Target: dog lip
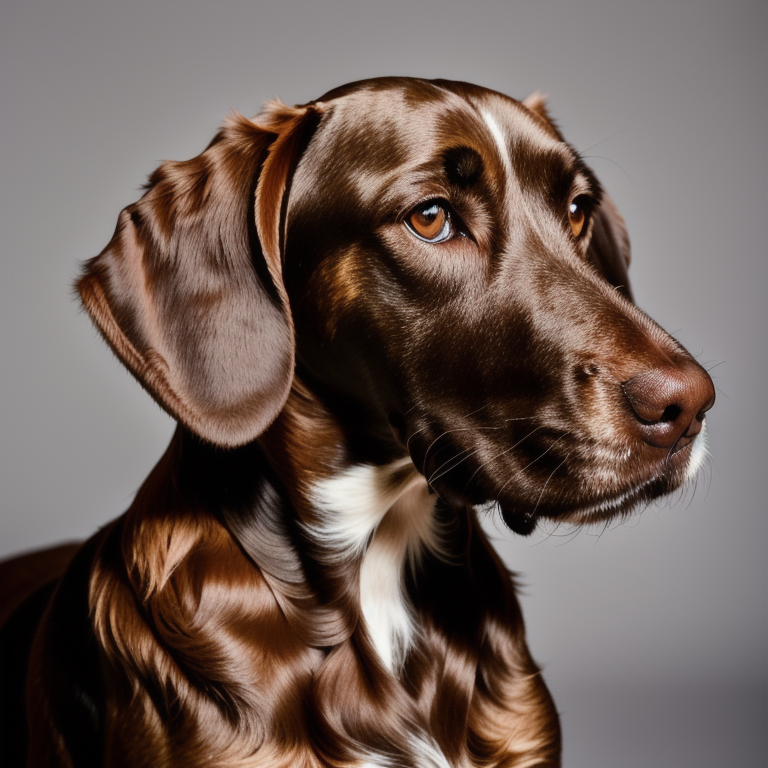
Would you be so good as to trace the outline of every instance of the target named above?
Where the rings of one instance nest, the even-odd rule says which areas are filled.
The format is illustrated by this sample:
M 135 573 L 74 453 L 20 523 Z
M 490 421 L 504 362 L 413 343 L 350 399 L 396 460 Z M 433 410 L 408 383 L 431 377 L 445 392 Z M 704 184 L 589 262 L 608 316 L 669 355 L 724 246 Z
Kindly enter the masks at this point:
M 692 436 L 689 440 L 672 451 L 668 451 L 662 463 L 657 466 L 657 471 L 645 480 L 623 491 L 589 502 L 565 508 L 552 514 L 543 513 L 542 517 L 580 524 L 600 521 L 625 513 L 629 513 L 642 501 L 652 501 L 676 490 L 688 479 L 688 470 L 697 436 Z M 656 484 L 670 482 L 670 486 L 660 493 L 652 491 L 648 496 L 648 489 Z M 680 472 L 684 474 L 676 479 L 675 475 Z
M 693 442 L 696 436 L 695 433 L 691 435 L 682 435 L 675 444 L 672 448 L 669 453 L 670 457 L 677 454 L 682 450 L 690 446 Z
M 687 469 L 698 437 L 694 435 L 671 451 L 666 452 L 664 460 L 657 465 L 651 476 L 629 488 L 579 503 L 571 505 L 554 506 L 550 503 L 542 503 L 532 510 L 508 505 L 502 500 L 489 499 L 478 507 L 487 510 L 497 510 L 506 524 L 513 532 L 526 536 L 533 532 L 540 518 L 576 524 L 586 524 L 603 521 L 621 514 L 628 514 L 640 503 L 658 498 L 676 490 L 688 477 Z M 671 485 L 660 493 L 653 489 L 654 485 L 667 483 Z
M 557 516 L 557 519 L 578 523 L 590 522 L 590 518 L 596 515 L 595 521 L 603 520 L 607 517 L 612 517 L 625 511 L 630 512 L 642 499 L 646 488 L 659 480 L 658 476 L 615 496 L 609 496 L 601 500 L 567 510 Z

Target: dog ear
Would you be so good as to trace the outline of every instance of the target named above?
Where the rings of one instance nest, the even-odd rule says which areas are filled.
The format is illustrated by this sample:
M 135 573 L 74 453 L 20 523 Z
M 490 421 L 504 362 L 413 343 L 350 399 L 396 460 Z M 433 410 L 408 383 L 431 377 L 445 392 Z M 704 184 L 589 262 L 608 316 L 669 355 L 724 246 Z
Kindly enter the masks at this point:
M 283 196 L 307 136 L 308 125 L 317 125 L 316 107 L 295 108 L 273 103 L 258 119 L 258 125 L 241 116 L 233 115 L 202 154 L 186 162 L 166 162 L 152 174 L 144 197 L 122 211 L 113 238 L 101 254 L 87 262 L 77 287 L 84 305 L 110 347 L 162 407 L 202 439 L 230 448 L 253 440 L 268 427 L 282 408 L 291 386 L 294 364 L 293 324 L 282 278 L 280 234 Z
M 554 131 L 560 141 L 565 141 L 562 133 L 550 114 L 547 105 L 547 96 L 539 91 L 535 91 L 523 100 L 522 104 L 532 112 L 547 123 Z

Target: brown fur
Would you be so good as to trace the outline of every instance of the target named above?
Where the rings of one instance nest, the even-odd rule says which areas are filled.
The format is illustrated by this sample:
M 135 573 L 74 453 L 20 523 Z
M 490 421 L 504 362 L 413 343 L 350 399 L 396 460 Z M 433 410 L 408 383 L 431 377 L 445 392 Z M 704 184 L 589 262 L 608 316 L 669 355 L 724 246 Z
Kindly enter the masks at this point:
M 387 79 L 348 85 L 307 106 L 292 108 L 273 102 L 253 122 L 235 115 L 199 158 L 163 165 L 153 174 L 143 198 L 123 211 L 111 244 L 86 265 L 78 286 L 82 300 L 109 345 L 155 399 L 180 422 L 171 444 L 125 514 L 87 543 L 64 575 L 36 633 L 29 675 L 29 766 L 307 766 L 558 766 L 560 737 L 556 710 L 528 649 L 512 578 L 478 525 L 477 505 L 495 501 L 512 529 L 526 535 L 540 517 L 588 521 L 628 512 L 636 502 L 668 492 L 683 482 L 712 394 L 710 381 L 685 351 L 632 304 L 627 279 L 629 245 L 623 221 L 586 166 L 554 127 L 539 96 L 524 104 L 467 84 Z M 371 551 L 388 563 L 396 588 L 391 609 L 404 611 L 410 627 L 403 661 L 388 663 L 379 652 L 387 636 L 366 621 L 360 574 Z M 317 495 L 360 468 L 373 478 L 373 500 L 392 497 L 386 510 L 360 509 L 373 520 L 358 543 Z M 409 212 L 426 200 L 442 201 L 454 229 L 444 243 L 425 243 L 409 227 Z M 569 230 L 568 207 L 575 199 L 585 215 L 584 233 Z

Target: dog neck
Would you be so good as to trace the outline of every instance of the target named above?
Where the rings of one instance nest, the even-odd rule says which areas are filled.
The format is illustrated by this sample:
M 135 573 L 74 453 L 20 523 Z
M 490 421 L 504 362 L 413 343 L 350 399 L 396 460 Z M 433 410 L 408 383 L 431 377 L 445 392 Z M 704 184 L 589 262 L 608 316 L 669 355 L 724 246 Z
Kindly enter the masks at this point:
M 359 602 L 367 633 L 385 667 L 393 672 L 399 670 L 415 638 L 413 617 L 405 586 L 406 568 L 414 573 L 425 547 L 433 551 L 440 551 L 434 516 L 435 496 L 429 492 L 425 479 L 416 472 L 408 458 L 383 466 L 357 465 L 317 483 L 312 493 L 312 503 L 318 514 L 318 522 L 306 526 L 313 539 L 322 542 L 333 559 L 359 561 Z
M 414 619 L 405 584 L 408 568 L 413 573 L 425 550 L 441 551 L 435 519 L 436 496 L 430 492 L 425 478 L 418 472 L 407 455 L 393 456 L 391 445 L 383 445 L 371 455 L 356 456 L 353 442 L 340 419 L 297 381 L 282 414 L 261 441 L 298 514 L 299 527 L 306 536 L 322 576 L 321 581 L 331 586 L 329 597 L 332 603 L 349 601 L 358 607 L 354 613 L 362 617 L 361 629 L 388 671 L 397 673 L 415 639 Z M 332 575 L 346 573 L 346 585 Z

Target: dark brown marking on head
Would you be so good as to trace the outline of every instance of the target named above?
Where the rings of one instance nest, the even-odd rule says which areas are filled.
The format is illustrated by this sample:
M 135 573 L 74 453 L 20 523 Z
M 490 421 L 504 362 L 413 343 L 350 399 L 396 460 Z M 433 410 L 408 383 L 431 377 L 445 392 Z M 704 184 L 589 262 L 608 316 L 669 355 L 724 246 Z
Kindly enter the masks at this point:
M 483 170 L 483 162 L 479 152 L 469 147 L 457 147 L 447 150 L 444 156 L 444 165 L 447 177 L 449 182 L 458 186 L 466 186 L 476 182 Z

